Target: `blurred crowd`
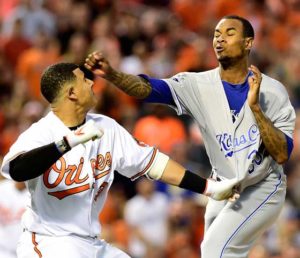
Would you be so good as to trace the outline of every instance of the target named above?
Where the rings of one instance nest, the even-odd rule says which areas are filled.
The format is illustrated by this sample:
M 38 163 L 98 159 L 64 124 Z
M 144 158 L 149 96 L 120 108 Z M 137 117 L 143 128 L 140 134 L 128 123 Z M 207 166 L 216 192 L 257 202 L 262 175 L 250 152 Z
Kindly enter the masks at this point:
M 109 59 L 113 67 L 132 74 L 146 74 L 159 78 L 165 78 L 182 71 L 200 71 L 214 68 L 217 64 L 212 47 L 212 38 L 215 25 L 223 15 L 235 14 L 243 16 L 251 22 L 255 30 L 255 43 L 251 53 L 251 61 L 263 72 L 281 81 L 286 87 L 298 115 L 297 118 L 293 153 L 285 168 L 288 179 L 288 188 L 286 204 L 277 222 L 260 240 L 251 251 L 250 258 L 300 258 L 300 252 L 300 102 L 300 0 L 84 0 L 0 0 L 0 162 L 18 135 L 48 111 L 48 105 L 39 92 L 39 82 L 42 71 L 49 65 L 62 61 L 83 64 L 88 53 L 99 49 Z M 132 182 L 118 175 L 112 188 L 103 212 L 99 217 L 103 225 L 103 237 L 128 252 L 135 258 L 199 258 L 199 244 L 203 237 L 203 216 L 206 202 L 205 198 L 180 189 L 144 180 Z M 151 145 L 156 145 L 164 152 L 191 170 L 209 174 L 210 167 L 199 131 L 192 120 L 184 116 L 178 118 L 172 109 L 160 105 L 146 104 L 127 96 L 101 78 L 95 78 L 94 90 L 100 100 L 94 111 L 107 115 L 115 119 L 137 138 Z M 0 183 L 0 248 L 7 246 L 1 239 L 9 239 L 10 225 L 18 222 L 22 208 L 7 201 L 10 195 L 16 195 L 15 190 L 23 191 L 19 185 L 9 184 L 3 179 Z M 14 197 L 15 201 L 24 199 Z

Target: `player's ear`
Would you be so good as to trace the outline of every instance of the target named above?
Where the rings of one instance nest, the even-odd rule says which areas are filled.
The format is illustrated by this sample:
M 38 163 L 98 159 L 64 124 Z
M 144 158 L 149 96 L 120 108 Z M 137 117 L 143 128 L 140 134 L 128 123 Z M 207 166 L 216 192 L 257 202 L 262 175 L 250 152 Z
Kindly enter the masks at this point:
M 253 43 L 253 38 L 252 37 L 249 37 L 245 38 L 245 49 L 249 51 L 251 50 Z
M 72 86 L 68 88 L 67 91 L 67 95 L 68 99 L 70 99 L 72 101 L 79 99 L 78 98 L 75 90 L 74 87 L 73 88 Z

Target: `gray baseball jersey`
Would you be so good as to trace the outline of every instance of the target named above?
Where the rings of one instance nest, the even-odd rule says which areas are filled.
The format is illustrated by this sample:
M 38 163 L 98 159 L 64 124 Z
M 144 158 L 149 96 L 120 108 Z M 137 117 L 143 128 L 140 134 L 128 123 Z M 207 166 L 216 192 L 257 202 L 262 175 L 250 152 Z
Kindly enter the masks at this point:
M 208 71 L 197 73 L 180 73 L 171 78 L 163 80 L 169 85 L 176 107 L 178 114 L 188 114 L 194 118 L 199 126 L 210 161 L 214 171 L 225 178 L 238 177 L 241 184 L 241 196 L 236 202 L 232 203 L 225 201 L 220 202 L 210 199 L 206 208 L 205 219 L 205 236 L 201 246 L 201 258 L 218 258 L 247 257 L 250 248 L 260 234 L 275 221 L 283 206 L 286 190 L 286 180 L 282 166 L 275 162 L 271 156 L 267 154 L 262 144 L 259 130 L 252 112 L 247 102 L 245 102 L 234 123 L 232 119 L 232 115 L 219 73 L 219 68 Z M 295 112 L 289 100 L 288 94 L 281 83 L 263 74 L 260 91 L 260 104 L 264 113 L 278 129 L 288 136 L 292 138 L 295 124 Z
M 191 115 L 197 122 L 201 131 L 206 149 L 213 169 L 220 175 L 227 178 L 232 178 L 237 176 L 241 182 L 242 189 L 258 182 L 264 178 L 272 171 L 278 170 L 282 171 L 282 167 L 273 160 L 271 156 L 266 155 L 265 151 L 261 146 L 261 140 L 259 130 L 252 112 L 246 100 L 240 112 L 238 117 L 234 123 L 232 121 L 232 116 L 219 73 L 219 68 L 205 72 L 197 73 L 181 73 L 169 79 L 165 80 L 170 87 L 176 106 L 179 115 L 185 113 Z M 290 101 L 287 93 L 283 85 L 277 81 L 263 74 L 260 92 L 260 102 L 262 109 L 265 114 L 274 124 L 279 129 L 292 139 L 295 122 L 295 113 Z

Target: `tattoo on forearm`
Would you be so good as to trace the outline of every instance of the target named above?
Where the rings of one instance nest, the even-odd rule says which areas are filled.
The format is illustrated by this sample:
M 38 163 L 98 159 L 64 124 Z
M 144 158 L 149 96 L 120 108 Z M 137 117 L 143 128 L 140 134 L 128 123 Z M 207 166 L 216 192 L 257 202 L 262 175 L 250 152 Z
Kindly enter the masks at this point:
M 120 89 L 129 95 L 138 98 L 142 99 L 148 97 L 151 92 L 152 88 L 149 82 L 142 78 L 143 77 L 136 76 L 114 71 L 107 76 L 106 79 L 111 82 Z
M 254 115 L 259 128 L 260 134 L 263 142 L 267 150 L 275 160 L 277 158 L 286 157 L 287 155 L 287 145 L 285 137 L 283 132 L 282 132 L 278 129 L 274 127 L 273 123 L 266 117 L 265 116 L 262 111 L 258 111 L 260 112 L 254 112 Z

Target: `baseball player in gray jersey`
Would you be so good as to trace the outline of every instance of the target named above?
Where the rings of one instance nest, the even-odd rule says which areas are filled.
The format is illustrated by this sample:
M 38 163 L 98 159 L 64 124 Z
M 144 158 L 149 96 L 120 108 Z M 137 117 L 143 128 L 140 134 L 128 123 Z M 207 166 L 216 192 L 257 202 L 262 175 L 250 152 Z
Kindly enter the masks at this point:
M 100 52 L 94 52 L 87 57 L 85 66 L 96 74 L 105 78 L 130 95 L 149 102 L 164 103 L 176 109 L 178 114 L 188 114 L 196 120 L 202 133 L 205 146 L 213 169 L 212 175 L 228 179 L 237 177 L 239 181 L 240 198 L 235 202 L 209 200 L 206 210 L 205 219 L 205 235 L 201 247 L 201 258 L 237 258 L 247 257 L 249 250 L 257 238 L 275 221 L 283 206 L 286 192 L 286 180 L 282 166 L 288 159 L 293 147 L 293 135 L 295 120 L 295 113 L 285 88 L 281 83 L 260 72 L 257 67 L 249 64 L 249 55 L 254 39 L 254 31 L 249 21 L 241 17 L 232 15 L 222 18 L 216 26 L 213 39 L 213 47 L 219 64 L 217 68 L 208 71 L 196 73 L 184 72 L 167 79 L 157 79 L 142 75 L 136 76 L 127 74 L 114 70 Z
M 88 112 L 97 102 L 92 90 L 93 82 L 88 76 L 88 71 L 70 63 L 60 63 L 51 66 L 43 73 L 41 81 L 41 90 L 43 95 L 50 104 L 51 110 L 48 114 L 22 133 L 4 158 L 1 171 L 6 177 L 19 181 L 25 181 L 30 194 L 31 200 L 22 218 L 22 222 L 24 230 L 18 245 L 17 254 L 19 258 L 31 258 L 36 257 L 55 258 L 60 257 L 69 258 L 128 258 L 129 256 L 120 250 L 99 239 L 101 227 L 98 220 L 98 216 L 102 209 L 109 189 L 114 180 L 114 170 L 134 180 L 144 175 L 152 179 L 159 180 L 210 196 L 216 200 L 225 199 L 232 196 L 233 188 L 237 184 L 237 179 L 233 179 L 222 182 L 204 179 L 186 170 L 179 164 L 173 161 L 166 155 L 151 147 L 137 141 L 120 125 L 110 118 L 105 116 Z

